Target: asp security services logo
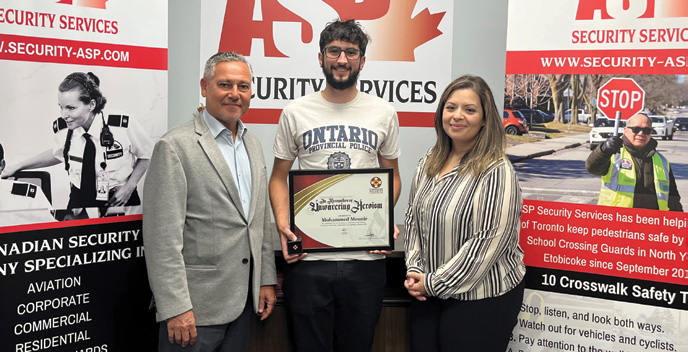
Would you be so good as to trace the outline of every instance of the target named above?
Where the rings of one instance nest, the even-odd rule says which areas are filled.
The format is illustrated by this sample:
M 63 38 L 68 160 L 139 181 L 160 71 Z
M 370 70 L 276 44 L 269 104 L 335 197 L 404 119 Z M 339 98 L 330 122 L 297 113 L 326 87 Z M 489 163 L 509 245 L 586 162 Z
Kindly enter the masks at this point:
M 315 8 L 322 7 L 324 11 L 334 11 L 340 19 L 344 20 L 353 18 L 359 21 L 366 21 L 368 34 L 374 39 L 375 45 L 370 47 L 366 54 L 368 60 L 410 62 L 415 61 L 414 50 L 425 43 L 443 34 L 438 27 L 446 12 L 430 13 L 429 8 L 416 9 L 417 2 L 409 0 L 381 0 L 357 2 L 353 1 L 326 0 L 309 2 L 309 6 L 292 6 L 288 8 L 277 0 L 260 0 L 261 17 L 257 19 L 255 15 L 256 0 L 228 0 L 226 6 L 223 28 L 218 51 L 236 51 L 250 56 L 252 43 L 262 42 L 264 55 L 268 57 L 289 57 L 280 47 L 274 28 L 276 23 L 290 23 L 300 26 L 302 43 L 311 43 L 317 35 L 309 19 Z
M 106 9 L 106 5 L 105 3 L 109 0 L 61 0 L 56 3 L 61 4 L 72 5 L 76 6 L 87 7 L 93 8 Z

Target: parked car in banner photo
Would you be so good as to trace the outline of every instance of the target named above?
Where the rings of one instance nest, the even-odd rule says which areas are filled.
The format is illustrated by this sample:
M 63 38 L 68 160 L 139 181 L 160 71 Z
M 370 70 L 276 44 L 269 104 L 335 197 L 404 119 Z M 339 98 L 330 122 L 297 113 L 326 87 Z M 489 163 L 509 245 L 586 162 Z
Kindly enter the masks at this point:
M 517 110 L 520 111 L 528 122 L 531 123 L 531 117 L 532 119 L 532 123 L 545 123 L 552 122 L 554 118 L 554 115 L 548 114 L 540 110 L 536 109 L 521 109 Z
M 677 131 L 688 131 L 688 117 L 676 117 L 674 121 L 674 130 Z
M 661 115 L 649 115 L 652 120 L 653 133 L 652 134 L 653 137 L 660 137 L 664 140 L 672 140 L 673 138 L 674 126 L 674 122 L 670 120 L 665 116 Z
M 527 122 L 525 118 L 521 112 L 517 110 L 513 110 L 505 109 L 503 113 L 503 122 L 506 134 L 515 135 L 520 135 L 528 132 L 528 126 Z
M 594 148 L 603 142 L 614 134 L 614 126 L 615 120 L 604 117 L 597 117 L 594 126 L 589 134 L 590 150 L 596 149 Z M 623 133 L 623 129 L 626 125 L 626 121 L 622 120 L 620 122 L 619 129 L 617 135 L 622 137 Z
M 589 124 L 590 120 L 591 114 L 587 113 L 585 113 L 583 109 L 578 109 L 578 120 L 580 124 Z M 571 109 L 567 109 L 564 114 L 564 122 L 568 124 L 571 118 Z

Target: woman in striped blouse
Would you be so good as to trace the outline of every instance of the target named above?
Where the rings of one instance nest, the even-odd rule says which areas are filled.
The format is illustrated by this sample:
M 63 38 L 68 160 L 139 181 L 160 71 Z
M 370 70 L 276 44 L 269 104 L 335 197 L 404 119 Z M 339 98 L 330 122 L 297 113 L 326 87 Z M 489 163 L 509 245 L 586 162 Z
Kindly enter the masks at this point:
M 407 236 L 405 245 L 407 273 L 405 287 L 415 299 L 411 307 L 411 343 L 413 351 L 505 351 L 518 315 L 523 296 L 525 267 L 523 263 L 523 252 L 518 243 L 522 198 L 517 176 L 504 151 L 506 140 L 502 122 L 491 91 L 485 81 L 480 77 L 465 75 L 454 80 L 444 91 L 435 114 L 436 144 L 420 161 L 412 183 L 405 223 Z

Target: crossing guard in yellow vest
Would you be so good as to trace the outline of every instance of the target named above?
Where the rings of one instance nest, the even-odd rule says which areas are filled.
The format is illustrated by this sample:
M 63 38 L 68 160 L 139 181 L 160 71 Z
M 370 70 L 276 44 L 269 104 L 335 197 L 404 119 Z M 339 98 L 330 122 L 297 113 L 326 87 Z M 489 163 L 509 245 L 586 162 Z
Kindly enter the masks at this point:
M 657 142 L 651 138 L 652 128 L 651 118 L 644 114 L 637 114 L 630 119 L 624 130 L 623 137 L 613 136 L 608 139 L 592 152 L 586 161 L 586 168 L 591 174 L 602 177 L 602 184 L 598 204 L 604 205 L 662 210 L 683 211 L 675 180 L 670 164 L 667 159 L 656 150 Z

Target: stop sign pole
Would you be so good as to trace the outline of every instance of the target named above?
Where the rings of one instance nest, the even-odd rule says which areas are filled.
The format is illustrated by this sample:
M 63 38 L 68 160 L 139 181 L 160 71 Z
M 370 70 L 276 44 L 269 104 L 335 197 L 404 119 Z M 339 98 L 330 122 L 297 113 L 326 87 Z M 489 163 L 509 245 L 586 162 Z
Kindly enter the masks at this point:
M 618 136 L 618 131 L 621 120 L 628 120 L 634 115 L 643 110 L 645 94 L 644 90 L 631 78 L 612 78 L 604 84 L 598 89 L 598 93 L 597 108 L 601 111 L 608 117 L 615 116 L 615 121 L 614 136 Z

